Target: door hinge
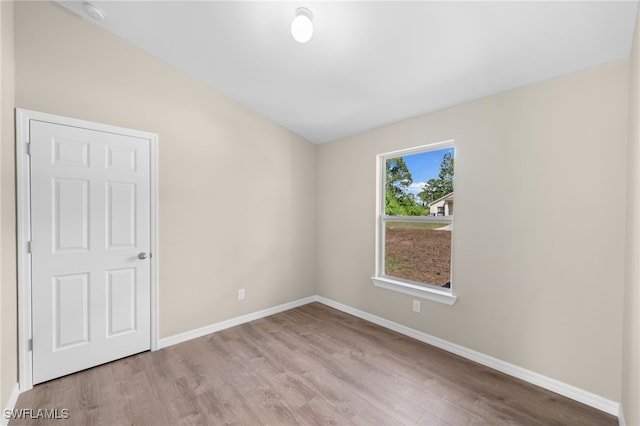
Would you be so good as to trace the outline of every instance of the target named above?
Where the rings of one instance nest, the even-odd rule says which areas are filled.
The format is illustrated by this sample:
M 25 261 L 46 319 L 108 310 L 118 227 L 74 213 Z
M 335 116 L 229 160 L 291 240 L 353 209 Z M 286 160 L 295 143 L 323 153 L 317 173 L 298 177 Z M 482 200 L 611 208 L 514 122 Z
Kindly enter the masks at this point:
M 32 243 L 33 242 L 29 241 L 27 243 L 27 253 L 30 254 L 32 253 Z
M 31 154 L 31 144 L 30 142 L 26 142 L 26 155 L 30 156 Z
M 31 337 L 28 341 L 28 349 L 29 351 L 33 351 L 33 340 Z

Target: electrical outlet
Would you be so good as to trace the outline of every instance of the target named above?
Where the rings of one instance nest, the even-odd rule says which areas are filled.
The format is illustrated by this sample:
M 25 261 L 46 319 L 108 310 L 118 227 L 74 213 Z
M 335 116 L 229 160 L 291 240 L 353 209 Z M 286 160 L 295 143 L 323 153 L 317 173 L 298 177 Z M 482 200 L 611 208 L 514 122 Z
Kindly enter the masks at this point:
M 245 296 L 245 289 L 243 288 L 239 289 L 238 290 L 238 300 L 244 300 Z
M 421 302 L 417 300 L 413 300 L 413 304 L 412 308 L 413 312 L 420 313 L 421 309 Z

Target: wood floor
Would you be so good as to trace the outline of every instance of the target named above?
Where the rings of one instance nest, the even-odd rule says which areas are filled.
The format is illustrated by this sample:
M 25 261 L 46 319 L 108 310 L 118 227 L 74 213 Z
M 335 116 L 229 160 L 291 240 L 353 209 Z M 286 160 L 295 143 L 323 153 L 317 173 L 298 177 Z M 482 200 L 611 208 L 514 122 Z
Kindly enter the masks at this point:
M 320 304 L 315 303 L 154 352 L 147 352 L 42 384 L 20 395 L 15 409 L 59 409 L 69 409 L 67 420 L 14 421 L 9 424 L 98 425 L 266 424 L 277 425 L 303 424 L 308 425 L 464 425 L 475 424 L 498 425 L 617 425 L 616 418 L 568 399 Z

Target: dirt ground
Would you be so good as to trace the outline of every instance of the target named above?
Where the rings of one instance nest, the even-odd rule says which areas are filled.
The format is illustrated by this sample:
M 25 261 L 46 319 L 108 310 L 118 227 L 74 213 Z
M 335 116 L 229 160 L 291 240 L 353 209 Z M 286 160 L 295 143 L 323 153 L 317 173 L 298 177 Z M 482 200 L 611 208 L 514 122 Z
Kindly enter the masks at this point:
M 385 244 L 386 274 L 392 276 L 418 282 L 439 286 L 443 286 L 450 282 L 451 240 L 451 231 L 443 230 L 417 229 L 396 227 L 388 227 L 386 231 Z

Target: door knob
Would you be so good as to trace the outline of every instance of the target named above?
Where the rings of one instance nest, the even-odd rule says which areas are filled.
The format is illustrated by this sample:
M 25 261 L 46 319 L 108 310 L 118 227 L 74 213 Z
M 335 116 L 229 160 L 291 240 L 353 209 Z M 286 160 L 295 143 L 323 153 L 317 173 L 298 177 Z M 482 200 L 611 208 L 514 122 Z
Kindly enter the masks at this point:
M 143 260 L 147 258 L 148 257 L 147 253 L 143 252 L 141 252 L 138 254 L 138 258 L 141 260 Z

